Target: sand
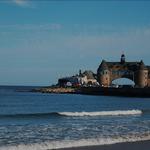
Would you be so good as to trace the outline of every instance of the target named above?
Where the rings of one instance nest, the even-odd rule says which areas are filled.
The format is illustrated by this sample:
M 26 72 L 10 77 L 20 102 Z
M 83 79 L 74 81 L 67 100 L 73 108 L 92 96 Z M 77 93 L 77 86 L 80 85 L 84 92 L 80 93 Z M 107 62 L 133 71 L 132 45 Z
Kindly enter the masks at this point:
M 93 146 L 82 147 L 72 148 L 68 148 L 58 149 L 61 150 L 150 150 L 150 141 L 142 141 L 138 142 L 131 142 L 121 143 L 109 145 Z

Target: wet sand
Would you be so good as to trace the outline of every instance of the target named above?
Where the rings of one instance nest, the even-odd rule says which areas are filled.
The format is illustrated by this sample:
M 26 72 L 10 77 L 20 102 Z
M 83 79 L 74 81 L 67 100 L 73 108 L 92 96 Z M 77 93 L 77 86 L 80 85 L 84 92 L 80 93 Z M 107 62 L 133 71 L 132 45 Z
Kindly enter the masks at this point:
M 150 150 L 150 141 L 140 141 L 136 142 L 133 142 L 121 143 L 109 145 L 93 146 L 89 146 L 73 148 L 68 148 L 58 149 L 61 150 Z

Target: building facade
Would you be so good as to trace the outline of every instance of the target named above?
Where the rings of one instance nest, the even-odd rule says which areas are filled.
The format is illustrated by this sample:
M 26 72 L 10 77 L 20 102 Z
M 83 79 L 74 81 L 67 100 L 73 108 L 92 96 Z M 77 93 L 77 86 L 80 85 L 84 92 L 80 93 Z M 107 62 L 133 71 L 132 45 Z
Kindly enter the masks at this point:
M 141 87 L 139 88 L 149 87 L 150 85 L 150 66 L 146 66 L 142 60 L 138 62 L 126 62 L 125 56 L 123 53 L 119 62 L 108 62 L 104 60 L 102 61 L 97 70 L 97 80 L 101 86 L 105 86 L 106 87 L 111 86 L 113 80 L 121 78 L 127 78 L 131 80 L 135 83 L 135 87 Z
M 99 85 L 96 79 L 96 75 L 92 72 L 93 71 L 87 70 L 82 73 L 81 74 L 81 70 L 80 70 L 78 75 L 73 76 L 69 77 L 62 78 L 58 79 L 58 85 L 61 87 L 66 87 L 71 86 L 76 87 L 84 85 Z

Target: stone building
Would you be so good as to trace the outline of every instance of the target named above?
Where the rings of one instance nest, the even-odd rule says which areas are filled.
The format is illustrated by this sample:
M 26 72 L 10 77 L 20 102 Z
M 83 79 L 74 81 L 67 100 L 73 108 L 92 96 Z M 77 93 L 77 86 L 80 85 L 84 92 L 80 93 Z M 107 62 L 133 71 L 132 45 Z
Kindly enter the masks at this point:
M 126 62 L 124 53 L 122 54 L 119 62 L 108 62 L 104 60 L 103 60 L 99 66 L 98 70 L 97 71 L 97 80 L 101 86 L 103 86 L 107 87 L 111 85 L 113 80 L 121 78 L 127 78 L 131 80 L 135 83 L 135 87 L 139 87 L 141 88 L 150 86 L 150 66 L 146 66 L 142 60 L 138 62 Z

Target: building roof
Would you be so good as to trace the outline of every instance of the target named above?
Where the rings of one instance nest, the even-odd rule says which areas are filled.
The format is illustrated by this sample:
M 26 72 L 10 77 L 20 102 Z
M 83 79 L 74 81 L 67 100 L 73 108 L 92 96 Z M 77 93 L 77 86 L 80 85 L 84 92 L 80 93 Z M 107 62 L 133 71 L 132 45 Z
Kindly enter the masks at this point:
M 88 70 L 87 70 L 81 74 L 83 75 L 81 76 L 87 76 L 87 79 L 95 79 L 94 74 L 92 71 Z
M 116 68 L 117 69 L 121 68 L 125 69 L 126 68 L 130 70 L 130 69 L 133 70 L 144 69 L 148 69 L 146 65 L 145 67 L 145 63 L 144 65 L 143 61 L 137 62 L 126 62 L 122 64 L 121 62 L 106 62 L 105 60 L 106 65 L 107 63 L 108 68 L 112 68 L 112 69 Z

